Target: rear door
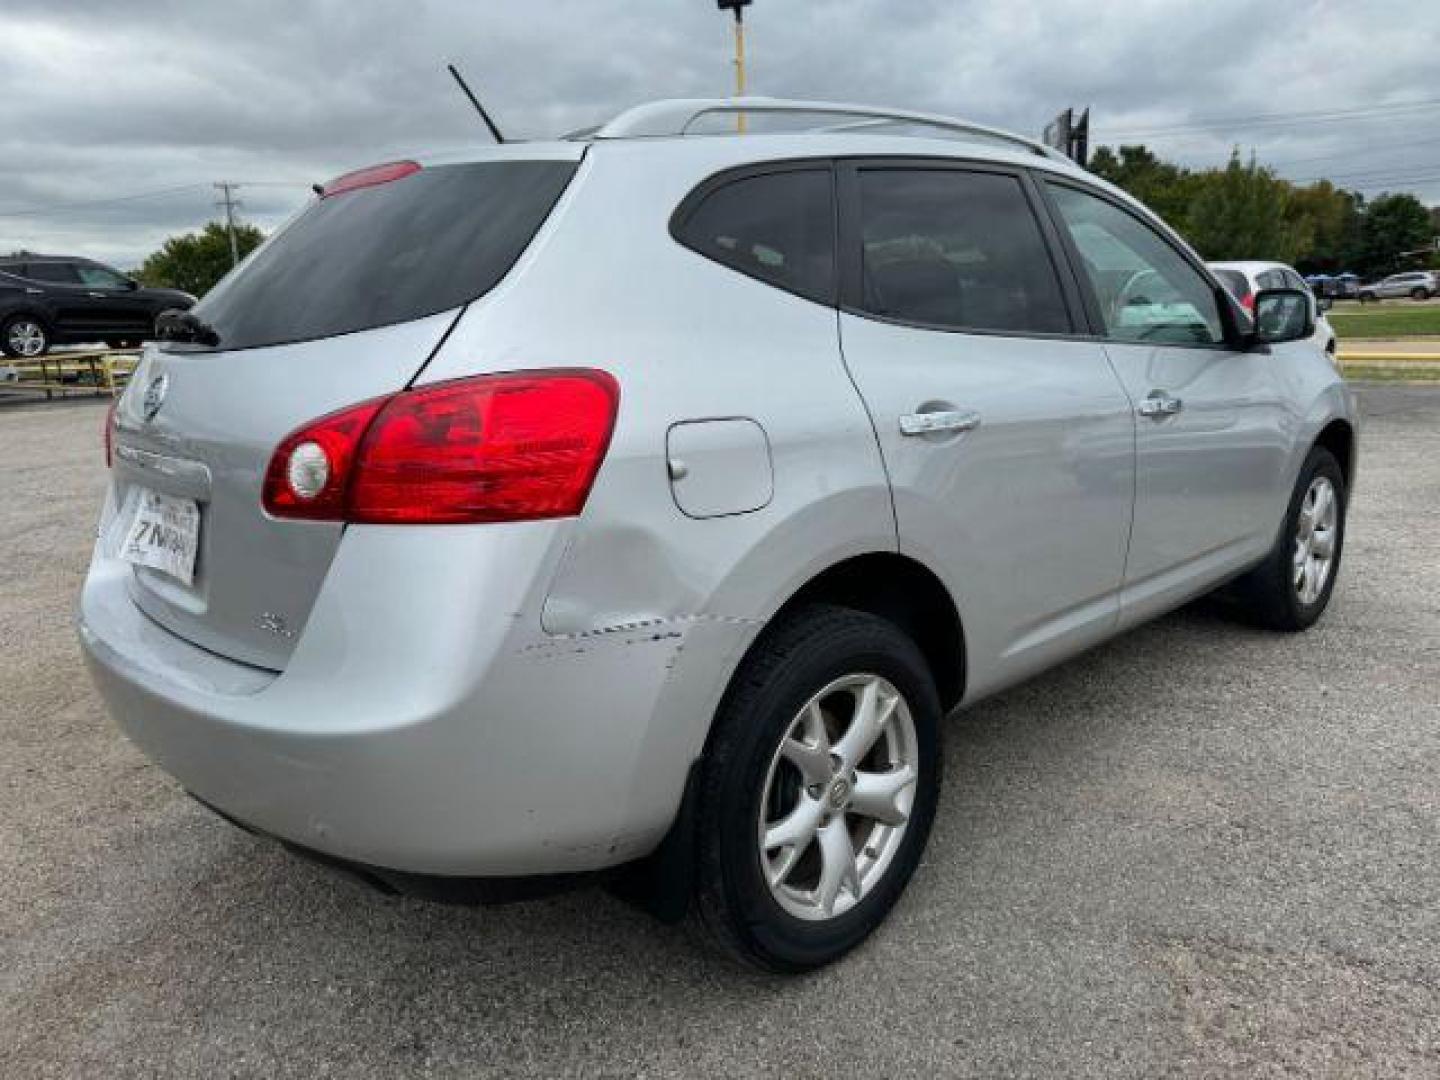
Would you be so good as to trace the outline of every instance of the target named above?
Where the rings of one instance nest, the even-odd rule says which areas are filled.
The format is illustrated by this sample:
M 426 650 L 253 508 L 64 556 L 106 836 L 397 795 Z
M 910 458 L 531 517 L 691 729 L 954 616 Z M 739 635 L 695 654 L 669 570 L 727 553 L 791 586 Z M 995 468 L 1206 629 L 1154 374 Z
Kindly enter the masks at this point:
M 1134 425 L 1130 405 L 1099 344 L 1080 328 L 1078 298 L 1053 258 L 1048 224 L 1038 214 L 1029 178 L 1018 170 L 936 161 L 873 161 L 841 166 L 843 280 L 841 342 L 847 366 L 870 411 L 890 478 L 901 548 L 940 572 L 965 613 L 972 696 L 1022 676 L 1109 633 L 1116 620 L 1132 501 Z
M 1219 301 L 1224 297 L 1192 258 L 1148 222 L 1119 201 L 1085 186 L 1056 180 L 1043 185 L 1069 241 L 1094 324 L 1107 337 L 1106 349 L 1137 411 L 1135 517 L 1126 572 L 1125 621 L 1137 621 L 1164 610 L 1258 558 L 1273 541 L 1284 504 L 1293 419 L 1287 412 L 1282 365 L 1266 352 L 1241 352 L 1228 345 Z
M 323 197 L 208 294 L 193 310 L 220 338 L 215 348 L 178 344 L 150 345 L 117 410 L 114 493 L 120 509 L 103 542 L 106 551 L 118 555 L 147 491 L 194 503 L 199 511 L 199 543 L 192 581 L 148 567 L 134 567 L 131 594 L 140 607 L 167 628 L 221 655 L 278 670 L 290 655 L 342 537 L 343 524 L 273 519 L 261 507 L 264 472 L 276 445 L 291 431 L 330 412 L 404 388 L 427 362 L 464 306 L 500 281 L 535 235 L 573 175 L 582 148 L 531 161 L 503 151 L 490 160 L 412 170 Z
M 100 316 L 96 304 L 82 285 L 74 264 L 67 261 L 30 262 L 25 268 L 26 278 L 41 284 L 44 291 L 43 302 L 51 314 L 54 330 L 67 334 L 80 334 L 98 329 Z

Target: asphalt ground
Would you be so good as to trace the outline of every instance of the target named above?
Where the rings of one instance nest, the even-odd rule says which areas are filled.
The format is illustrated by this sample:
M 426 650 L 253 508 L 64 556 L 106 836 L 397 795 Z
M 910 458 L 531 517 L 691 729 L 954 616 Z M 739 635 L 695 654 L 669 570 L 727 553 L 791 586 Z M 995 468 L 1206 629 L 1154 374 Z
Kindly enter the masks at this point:
M 71 623 L 104 480 L 98 402 L 0 408 L 0 1077 L 643 1075 L 919 1076 L 1440 1076 L 1440 389 L 1396 386 L 1363 391 L 1366 428 L 1344 566 L 1329 615 L 1303 636 L 1273 636 L 1231 622 L 1211 605 L 1186 609 L 950 719 L 945 732 L 947 786 L 925 863 L 885 929 L 845 962 L 811 977 L 784 981 L 739 970 L 597 889 L 507 908 L 470 910 L 386 897 L 295 859 L 209 815 L 124 741 L 105 716 L 83 673 Z

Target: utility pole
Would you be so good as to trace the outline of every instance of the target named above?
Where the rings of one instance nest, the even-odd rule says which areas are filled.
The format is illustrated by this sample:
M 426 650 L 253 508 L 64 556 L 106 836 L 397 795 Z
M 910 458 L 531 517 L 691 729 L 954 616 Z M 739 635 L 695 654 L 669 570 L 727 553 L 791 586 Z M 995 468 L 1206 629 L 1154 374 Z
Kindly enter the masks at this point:
M 736 80 L 736 97 L 744 97 L 746 91 L 743 8 L 750 4 L 753 0 L 717 0 L 717 5 L 720 10 L 732 10 L 734 18 L 734 40 L 735 54 L 734 61 Z M 746 129 L 746 120 L 744 112 L 738 112 L 736 116 L 737 132 L 744 133 Z
M 232 268 L 239 262 L 235 225 L 234 212 L 241 204 L 234 196 L 234 191 L 240 186 L 235 182 L 217 182 L 213 186 L 222 193 L 222 198 L 214 205 L 225 208 L 226 224 L 232 260 Z

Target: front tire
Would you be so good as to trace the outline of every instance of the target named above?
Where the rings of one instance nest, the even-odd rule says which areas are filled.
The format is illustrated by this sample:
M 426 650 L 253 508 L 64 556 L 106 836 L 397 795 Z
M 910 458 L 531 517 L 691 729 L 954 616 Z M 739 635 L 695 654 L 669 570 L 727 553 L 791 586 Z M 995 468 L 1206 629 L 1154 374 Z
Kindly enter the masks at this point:
M 941 710 L 933 678 L 916 644 L 892 623 L 869 614 L 829 605 L 810 605 L 767 630 L 736 673 L 718 712 L 701 777 L 696 842 L 696 912 L 713 942 L 736 959 L 772 972 L 799 972 L 829 964 L 859 944 L 882 922 L 913 875 L 931 828 L 940 789 L 939 725 Z
M 1325 447 L 1312 447 L 1297 480 L 1278 542 L 1265 562 L 1237 582 L 1237 593 L 1246 608 L 1259 624 L 1283 632 L 1302 631 L 1315 623 L 1326 609 L 1338 575 L 1345 533 L 1347 494 L 1344 474 L 1336 458 Z
M 0 328 L 0 349 L 6 355 L 14 358 L 35 359 L 48 353 L 51 343 L 48 328 L 37 318 L 27 315 L 19 315 L 6 320 Z
M 1371 292 L 1361 292 L 1357 298 L 1360 304 L 1376 303 L 1379 299 L 1377 295 Z

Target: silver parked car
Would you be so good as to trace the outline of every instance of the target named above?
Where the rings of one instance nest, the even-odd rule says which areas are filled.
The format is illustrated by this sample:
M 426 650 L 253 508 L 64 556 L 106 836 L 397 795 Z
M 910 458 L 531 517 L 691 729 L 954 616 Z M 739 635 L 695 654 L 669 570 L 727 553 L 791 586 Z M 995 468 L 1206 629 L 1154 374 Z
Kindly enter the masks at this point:
M 1415 271 L 1390 275 L 1376 282 L 1361 286 L 1358 292 L 1358 299 L 1364 304 L 1391 298 L 1408 298 L 1416 300 L 1425 300 L 1440 294 L 1440 276 L 1430 271 Z
M 741 959 L 782 972 L 820 966 L 855 946 L 886 916 L 918 864 L 941 792 L 941 717 L 1222 585 L 1265 625 L 1299 631 L 1321 616 L 1336 580 L 1355 459 L 1355 413 L 1343 380 L 1315 345 L 1309 297 L 1290 289 L 1260 293 L 1253 323 L 1189 248 L 1141 205 L 1041 145 L 956 120 L 847 106 L 748 99 L 651 103 L 582 136 L 378 167 L 341 177 L 148 349 L 106 432 L 112 479 L 80 611 L 80 635 L 98 688 L 127 735 L 199 799 L 240 825 L 394 888 L 490 900 L 599 871 L 662 916 L 695 912 L 717 941 Z

